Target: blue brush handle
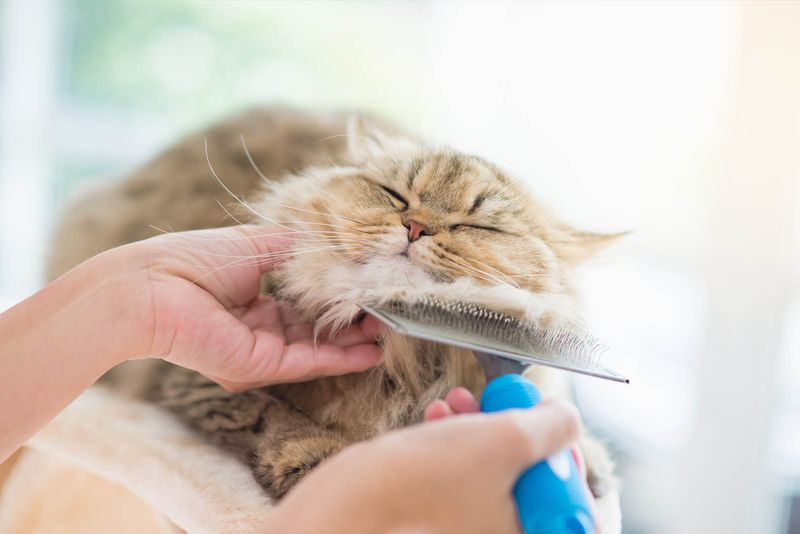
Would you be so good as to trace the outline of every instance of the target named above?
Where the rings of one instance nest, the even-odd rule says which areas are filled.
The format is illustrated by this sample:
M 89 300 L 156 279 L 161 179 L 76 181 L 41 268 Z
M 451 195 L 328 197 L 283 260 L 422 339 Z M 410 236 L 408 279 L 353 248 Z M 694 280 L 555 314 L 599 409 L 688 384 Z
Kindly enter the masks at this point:
M 526 470 L 516 482 L 514 494 L 523 531 L 527 534 L 594 534 L 595 528 L 589 507 L 588 496 L 571 453 L 565 449 L 534 465 Z M 540 401 L 541 395 L 533 383 L 520 375 L 509 374 L 498 377 L 488 384 L 481 398 L 481 411 L 494 412 L 515 408 L 532 408 Z

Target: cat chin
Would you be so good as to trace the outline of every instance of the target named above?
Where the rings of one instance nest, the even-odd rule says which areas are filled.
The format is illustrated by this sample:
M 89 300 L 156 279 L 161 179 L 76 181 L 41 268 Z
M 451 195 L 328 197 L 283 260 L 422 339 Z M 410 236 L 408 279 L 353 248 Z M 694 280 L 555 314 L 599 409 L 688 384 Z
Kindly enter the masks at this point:
M 313 288 L 308 288 L 316 293 L 318 301 L 324 302 L 319 308 L 321 312 L 316 322 L 315 330 L 320 331 L 334 332 L 347 327 L 362 313 L 359 304 L 375 302 L 373 292 L 396 294 L 398 289 L 426 287 L 433 283 L 431 276 L 424 268 L 414 264 L 402 255 L 373 257 L 367 263 L 355 265 L 351 264 L 341 264 L 331 267 Z
M 569 327 L 578 325 L 578 306 L 575 298 L 571 294 L 550 292 L 535 293 L 508 285 L 482 286 L 472 279 L 462 278 L 449 282 L 437 281 L 423 268 L 401 256 L 372 257 L 366 264 L 337 264 L 317 272 L 315 276 L 297 276 L 285 286 L 284 297 L 294 301 L 316 318 L 316 331 L 332 333 L 348 327 L 362 313 L 359 304 L 377 304 L 394 299 L 401 299 L 412 302 L 426 295 L 435 296 L 445 300 L 458 300 L 477 304 L 549 327 Z
M 470 278 L 461 278 L 449 283 L 429 281 L 411 287 L 394 285 L 365 291 L 361 302 L 378 304 L 397 299 L 412 303 L 427 296 L 433 296 L 446 301 L 459 301 L 472 303 L 530 321 L 545 327 L 565 328 L 579 326 L 578 305 L 575 298 L 568 294 L 548 292 L 544 293 L 535 293 L 505 284 L 487 286 L 479 284 Z

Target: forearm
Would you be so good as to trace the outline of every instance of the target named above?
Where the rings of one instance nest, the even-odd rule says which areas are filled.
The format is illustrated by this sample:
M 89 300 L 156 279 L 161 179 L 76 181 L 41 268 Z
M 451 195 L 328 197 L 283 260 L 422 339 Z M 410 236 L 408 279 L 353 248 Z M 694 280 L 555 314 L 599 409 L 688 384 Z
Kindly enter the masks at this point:
M 308 380 L 317 376 L 360 372 L 375 364 L 382 354 L 374 341 L 379 329 L 376 321 L 363 320 L 324 345 L 302 335 L 312 327 L 292 318 L 286 320 L 276 300 L 259 296 L 261 276 L 288 254 L 291 243 L 279 229 L 244 226 L 163 236 L 119 247 L 89 260 L 0 316 L 0 461 L 110 368 L 128 358 L 159 357 L 210 376 L 229 389 L 238 390 L 275 383 Z
M 0 462 L 4 459 L 110 368 L 133 354 L 126 354 L 126 349 L 134 350 L 135 332 L 142 328 L 140 310 L 135 299 L 119 299 L 120 291 L 125 290 L 124 270 L 114 268 L 117 258 L 104 255 L 95 258 L 71 271 L 19 304 L 0 315 L 0 441 Z M 137 291 L 136 287 L 129 287 L 126 291 Z

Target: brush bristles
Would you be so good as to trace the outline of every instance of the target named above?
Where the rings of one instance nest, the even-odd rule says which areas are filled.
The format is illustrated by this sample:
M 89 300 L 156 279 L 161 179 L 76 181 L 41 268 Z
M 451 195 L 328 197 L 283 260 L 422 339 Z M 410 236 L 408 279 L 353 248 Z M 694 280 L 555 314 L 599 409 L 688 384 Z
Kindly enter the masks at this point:
M 589 333 L 565 329 L 549 329 L 540 327 L 533 323 L 476 304 L 459 301 L 450 301 L 428 296 L 409 302 L 392 300 L 378 307 L 387 312 L 426 327 L 439 329 L 451 336 L 469 340 L 483 345 L 499 347 L 514 352 L 530 355 L 587 369 L 598 366 L 600 357 L 608 348 Z

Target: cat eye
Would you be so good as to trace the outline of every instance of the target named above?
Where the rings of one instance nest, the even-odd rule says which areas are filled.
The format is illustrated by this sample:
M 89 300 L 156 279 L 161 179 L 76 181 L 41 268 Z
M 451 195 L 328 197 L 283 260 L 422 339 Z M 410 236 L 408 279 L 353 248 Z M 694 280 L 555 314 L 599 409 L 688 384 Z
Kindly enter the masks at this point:
M 392 189 L 382 185 L 380 186 L 384 191 L 395 199 L 400 202 L 407 208 L 408 204 L 407 200 L 397 192 Z

